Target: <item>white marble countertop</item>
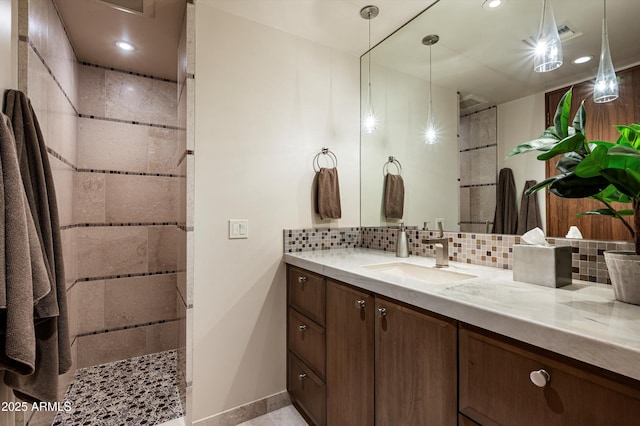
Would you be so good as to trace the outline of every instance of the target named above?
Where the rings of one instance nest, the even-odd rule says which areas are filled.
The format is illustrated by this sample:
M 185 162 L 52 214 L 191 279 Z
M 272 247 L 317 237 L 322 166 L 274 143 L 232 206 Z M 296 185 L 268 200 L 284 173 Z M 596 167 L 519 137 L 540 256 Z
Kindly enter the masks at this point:
M 512 281 L 512 271 L 455 262 L 451 262 L 448 270 L 470 274 L 478 277 L 446 284 L 430 284 L 420 281 L 366 268 L 365 265 L 400 262 L 433 267 L 436 259 L 413 256 L 405 259 L 397 258 L 394 253 L 357 248 L 294 253 L 285 253 L 284 262 L 349 284 L 385 296 L 561 354 L 635 379 L 640 380 L 640 307 L 616 301 L 610 286 L 575 281 L 572 285 L 557 289 Z

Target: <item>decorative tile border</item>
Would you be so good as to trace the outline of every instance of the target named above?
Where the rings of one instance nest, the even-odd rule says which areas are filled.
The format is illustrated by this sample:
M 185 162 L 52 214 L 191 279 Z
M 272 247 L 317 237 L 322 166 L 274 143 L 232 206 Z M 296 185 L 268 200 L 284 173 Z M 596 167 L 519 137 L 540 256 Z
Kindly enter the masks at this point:
M 32 49 L 43 65 L 56 84 L 59 88 L 71 107 L 74 111 L 77 116 L 78 112 L 77 109 L 66 92 L 57 78 L 33 42 L 27 36 L 21 35 L 17 38 L 21 41 L 27 43 L 30 48 Z
M 82 61 L 79 61 L 80 66 L 81 65 L 112 71 L 132 75 L 145 78 L 161 81 L 172 83 L 177 83 L 177 81 L 170 79 L 139 73 L 131 71 L 124 70 L 116 68 L 104 66 Z
M 290 230 L 284 230 L 284 252 L 295 252 L 360 247 L 378 250 L 395 252 L 398 227 L 364 227 L 362 228 L 325 228 Z M 458 232 L 444 232 L 444 237 L 449 238 L 449 260 L 459 262 L 512 270 L 512 246 L 520 243 L 520 236 L 512 235 L 485 234 Z M 572 246 L 573 279 L 610 285 L 610 281 L 603 254 L 607 250 L 633 251 L 634 247 L 632 242 L 610 241 L 580 240 L 561 238 L 546 238 L 551 245 Z M 439 232 L 418 230 L 414 227 L 408 227 L 407 232 L 411 255 L 435 257 L 435 248 L 433 244 L 427 244 L 426 240 L 437 237 Z M 354 236 L 358 234 L 359 242 L 355 245 Z
M 102 334 L 106 333 L 119 331 L 144 327 L 161 324 L 173 322 L 180 320 L 177 318 L 170 319 L 148 322 L 139 324 L 129 325 L 100 330 L 77 334 L 76 339 L 81 337 L 85 337 L 85 336 Z
M 146 176 L 161 177 L 168 177 L 183 178 L 187 175 L 172 174 L 164 173 L 139 172 L 127 171 L 111 170 L 101 169 L 96 169 L 76 168 L 76 171 L 80 173 L 94 173 L 126 175 Z
M 284 238 L 284 252 L 299 252 L 348 248 L 355 248 L 360 246 L 360 228 L 354 227 L 352 228 L 312 228 L 293 230 L 295 229 L 284 230 L 283 234 Z
M 480 146 L 469 148 L 459 150 L 459 152 L 467 152 L 482 149 L 492 147 L 497 147 L 497 143 L 492 143 L 494 144 L 488 144 Z
M 180 228 L 181 224 L 177 222 L 142 222 L 120 223 L 108 223 L 81 223 L 70 225 L 61 226 L 60 229 L 65 230 L 74 228 L 93 227 L 126 227 L 149 226 L 175 226 Z
M 181 272 L 185 272 L 185 270 L 169 270 L 171 271 L 166 271 L 146 272 L 125 274 L 105 276 L 93 277 L 86 277 L 78 278 L 75 282 L 86 282 L 93 281 L 106 280 L 126 278 L 137 277 L 150 276 L 172 274 L 176 274 Z
M 182 128 L 180 127 L 160 124 L 126 120 L 114 118 L 104 117 L 93 115 L 78 113 L 78 118 L 82 118 L 99 120 L 113 122 L 151 127 L 175 130 L 186 130 L 186 128 Z

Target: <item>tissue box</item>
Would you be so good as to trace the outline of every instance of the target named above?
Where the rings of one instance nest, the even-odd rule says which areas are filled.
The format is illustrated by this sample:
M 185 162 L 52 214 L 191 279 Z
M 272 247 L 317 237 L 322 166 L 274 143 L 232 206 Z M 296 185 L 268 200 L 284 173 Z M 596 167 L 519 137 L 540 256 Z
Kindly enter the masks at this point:
M 568 246 L 548 246 L 550 247 L 517 244 L 513 246 L 513 277 L 514 281 L 518 281 L 555 288 L 571 284 L 572 280 L 572 249 Z

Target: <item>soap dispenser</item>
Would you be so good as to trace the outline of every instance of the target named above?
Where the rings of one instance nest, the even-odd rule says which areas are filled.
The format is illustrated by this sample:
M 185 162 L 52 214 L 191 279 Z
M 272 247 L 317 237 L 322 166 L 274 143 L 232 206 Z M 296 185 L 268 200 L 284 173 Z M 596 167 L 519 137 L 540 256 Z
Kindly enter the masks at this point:
M 408 236 L 407 238 L 406 229 L 404 223 L 400 222 L 400 229 L 398 233 L 397 239 L 396 250 L 396 257 L 405 258 L 409 257 Z

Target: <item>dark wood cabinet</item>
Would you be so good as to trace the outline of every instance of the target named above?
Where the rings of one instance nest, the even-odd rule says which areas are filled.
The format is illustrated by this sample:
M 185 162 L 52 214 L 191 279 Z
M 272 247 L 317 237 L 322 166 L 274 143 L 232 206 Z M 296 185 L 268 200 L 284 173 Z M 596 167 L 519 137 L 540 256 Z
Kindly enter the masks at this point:
M 287 327 L 287 357 L 288 361 L 287 370 L 287 388 L 292 401 L 307 421 L 319 426 L 326 425 L 326 388 L 325 379 L 326 365 L 325 354 L 326 334 L 324 325 L 326 312 L 326 280 L 322 276 L 290 265 L 287 269 L 287 296 L 288 304 Z
M 472 327 L 461 326 L 459 334 L 459 381 L 460 391 L 459 408 L 461 413 L 478 423 L 484 425 L 552 426 L 557 425 L 608 425 L 625 426 L 638 425 L 640 421 L 640 387 L 638 382 L 606 372 L 547 351 Z M 538 381 L 538 386 L 534 384 L 534 380 Z
M 343 426 L 432 425 L 486 426 L 507 425 L 529 426 L 592 425 L 634 426 L 640 424 L 640 382 L 471 326 L 458 323 L 454 320 L 290 266 L 288 270 L 288 307 L 287 324 L 288 358 L 287 385 L 292 401 L 308 422 L 317 425 Z
M 325 317 L 326 289 L 325 280 L 322 276 L 296 267 L 290 266 L 288 269 L 288 297 L 289 305 L 294 307 L 306 316 L 320 325 L 324 326 L 325 322 Z
M 316 425 L 326 425 L 326 386 L 324 382 L 296 356 L 289 351 L 288 361 L 288 390 L 292 401 L 305 417 L 309 421 Z
M 404 425 L 441 426 L 457 424 L 457 330 L 455 321 L 429 313 L 376 295 L 376 318 L 375 407 L 376 425 Z
M 374 425 L 374 297 L 370 294 L 327 279 L 327 389 L 327 421 L 329 425 Z

